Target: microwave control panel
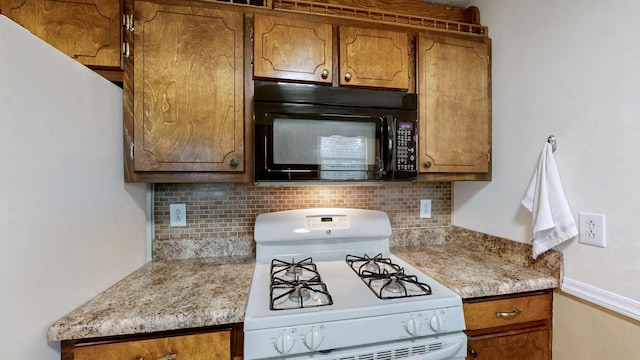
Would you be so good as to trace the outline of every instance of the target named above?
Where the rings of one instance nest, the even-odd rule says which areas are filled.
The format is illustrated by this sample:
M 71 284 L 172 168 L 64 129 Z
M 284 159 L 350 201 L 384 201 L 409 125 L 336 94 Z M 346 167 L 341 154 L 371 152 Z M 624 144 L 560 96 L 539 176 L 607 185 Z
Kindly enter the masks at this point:
M 416 171 L 417 169 L 416 128 L 415 130 L 416 123 L 412 121 L 397 121 L 396 126 L 396 158 L 395 169 L 398 171 Z

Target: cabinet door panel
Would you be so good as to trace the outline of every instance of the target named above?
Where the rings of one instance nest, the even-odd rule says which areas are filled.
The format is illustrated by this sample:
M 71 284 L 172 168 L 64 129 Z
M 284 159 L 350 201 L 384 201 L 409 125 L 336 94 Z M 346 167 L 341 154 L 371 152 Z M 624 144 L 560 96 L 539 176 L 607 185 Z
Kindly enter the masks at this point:
M 134 64 L 134 109 L 135 171 L 244 171 L 243 134 L 243 15 L 239 13 L 202 8 L 174 6 L 141 2 L 135 2 Z
M 256 15 L 254 22 L 254 76 L 258 78 L 272 78 L 327 83 L 332 83 L 332 28 L 331 24 L 297 20 L 293 19 L 260 15 Z
M 170 337 L 145 340 L 141 340 L 104 344 L 82 346 L 74 349 L 74 360 L 93 360 L 150 359 L 160 359 L 167 355 L 176 354 L 175 359 L 190 360 L 203 360 L 230 359 L 231 355 L 230 341 L 230 330 L 209 333 Z
M 340 85 L 365 86 L 408 90 L 409 79 L 408 64 L 409 41 L 407 33 L 342 26 L 339 30 L 340 34 Z
M 488 45 L 484 42 L 441 36 L 436 36 L 422 33 L 419 37 L 419 63 L 420 167 L 420 172 L 483 173 L 489 171 L 490 131 L 490 79 L 488 59 Z
M 522 360 L 547 360 L 551 358 L 549 334 L 549 330 L 539 330 L 510 335 L 496 334 L 494 336 L 472 337 L 468 339 L 469 356 L 466 356 L 468 360 L 480 359 L 503 360 L 511 360 L 515 359 Z
M 2 13 L 54 47 L 86 65 L 112 67 L 121 68 L 121 28 L 120 24 L 121 12 L 121 1 L 104 0 L 0 0 L 0 6 Z

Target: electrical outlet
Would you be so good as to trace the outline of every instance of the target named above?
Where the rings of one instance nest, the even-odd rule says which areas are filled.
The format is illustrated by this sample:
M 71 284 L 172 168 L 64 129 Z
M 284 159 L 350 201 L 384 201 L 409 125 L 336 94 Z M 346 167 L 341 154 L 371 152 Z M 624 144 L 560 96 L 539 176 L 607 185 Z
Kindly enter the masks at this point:
M 606 248 L 606 239 L 605 216 L 604 214 L 599 214 L 583 212 L 579 212 L 579 242 L 585 244 Z
M 421 199 L 420 202 L 420 218 L 431 218 L 431 200 L 429 199 Z
M 170 226 L 173 227 L 186 226 L 186 204 L 170 204 Z

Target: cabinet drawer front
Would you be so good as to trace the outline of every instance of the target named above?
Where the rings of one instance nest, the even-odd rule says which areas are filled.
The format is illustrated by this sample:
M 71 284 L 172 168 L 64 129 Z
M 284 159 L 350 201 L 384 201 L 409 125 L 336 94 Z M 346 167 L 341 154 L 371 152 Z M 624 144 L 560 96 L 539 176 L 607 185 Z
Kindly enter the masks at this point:
M 468 330 L 473 330 L 540 320 L 550 319 L 552 312 L 552 293 L 510 298 L 464 303 L 463 306 L 466 324 Z
M 93 360 L 97 359 L 106 360 L 135 359 L 160 359 L 164 357 L 171 358 L 174 353 L 176 359 L 193 360 L 229 359 L 231 355 L 230 344 L 230 330 L 217 332 L 189 335 L 152 339 L 93 345 L 79 347 L 74 350 L 74 360 Z

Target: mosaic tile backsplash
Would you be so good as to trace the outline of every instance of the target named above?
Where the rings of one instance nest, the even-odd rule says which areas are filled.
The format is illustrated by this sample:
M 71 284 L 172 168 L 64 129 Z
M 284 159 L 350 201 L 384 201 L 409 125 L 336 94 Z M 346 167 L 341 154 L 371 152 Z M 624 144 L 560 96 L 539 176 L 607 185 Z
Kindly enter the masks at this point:
M 190 257 L 209 256 L 213 252 L 225 254 L 242 254 L 251 252 L 254 222 L 257 214 L 285 210 L 318 207 L 337 207 L 360 208 L 385 211 L 389 216 L 394 233 L 437 231 L 451 227 L 452 195 L 451 182 L 385 184 L 381 185 L 291 186 L 262 186 L 242 184 L 154 184 L 154 230 L 153 259 L 172 257 Z M 175 203 L 186 204 L 186 227 L 170 227 L 169 205 Z M 432 218 L 419 218 L 419 199 L 432 199 Z

